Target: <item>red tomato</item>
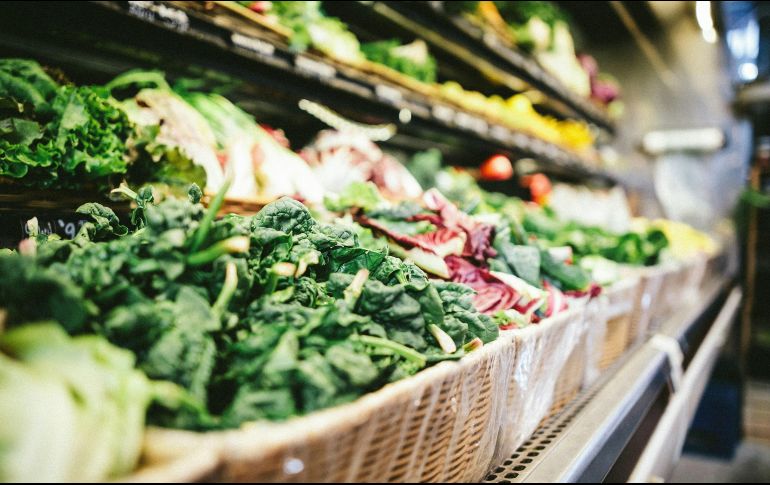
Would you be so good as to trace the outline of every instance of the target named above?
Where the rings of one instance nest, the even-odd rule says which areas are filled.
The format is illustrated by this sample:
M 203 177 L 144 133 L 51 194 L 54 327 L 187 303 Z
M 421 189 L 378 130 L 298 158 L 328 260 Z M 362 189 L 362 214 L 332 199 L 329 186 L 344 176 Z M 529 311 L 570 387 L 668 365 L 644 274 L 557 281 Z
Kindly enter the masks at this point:
M 513 175 L 513 165 L 509 158 L 501 154 L 497 154 L 489 158 L 481 165 L 480 170 L 482 179 L 493 181 L 502 181 L 510 179 Z
M 524 177 L 522 180 L 524 186 L 529 188 L 533 201 L 540 205 L 545 205 L 547 202 L 552 188 L 549 179 L 543 173 L 539 173 Z

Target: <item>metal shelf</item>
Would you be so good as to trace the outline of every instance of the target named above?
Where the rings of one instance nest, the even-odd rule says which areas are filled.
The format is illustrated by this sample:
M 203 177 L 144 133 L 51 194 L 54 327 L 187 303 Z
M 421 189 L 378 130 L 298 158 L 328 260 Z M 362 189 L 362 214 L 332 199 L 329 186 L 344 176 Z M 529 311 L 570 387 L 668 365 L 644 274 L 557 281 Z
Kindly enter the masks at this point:
M 664 437 L 676 426 L 681 435 L 676 437 L 679 452 L 687 429 L 727 330 L 732 322 L 740 299 L 740 291 L 734 288 L 730 280 L 718 280 L 708 286 L 694 305 L 674 315 L 663 324 L 657 336 L 630 351 L 593 386 L 583 392 L 560 413 L 545 423 L 528 442 L 487 477 L 486 483 L 626 481 L 633 473 L 636 478 L 646 479 L 670 465 L 671 453 L 663 453 L 662 443 L 668 445 L 667 452 L 676 449 Z M 682 367 L 672 353 L 692 364 L 682 376 Z M 661 340 L 680 343 L 673 348 L 661 344 Z
M 446 13 L 440 1 L 390 2 L 377 1 L 373 2 L 325 2 L 326 8 L 350 23 L 362 22 L 366 24 L 365 29 L 375 29 L 383 35 L 393 36 L 394 28 L 413 37 L 421 38 L 429 44 L 432 50 L 444 56 L 442 60 L 452 60 L 474 72 L 483 75 L 492 81 L 513 91 L 538 90 L 548 97 L 550 110 L 561 117 L 584 119 L 611 133 L 615 131 L 614 123 L 604 109 L 591 100 L 580 96 L 566 88 L 557 78 L 543 69 L 536 60 L 509 45 L 493 33 L 487 32 L 460 16 L 452 16 Z
M 438 145 L 460 153 L 457 159 L 468 164 L 477 164 L 481 157 L 498 151 L 513 157 L 530 157 L 538 159 L 547 169 L 583 180 L 594 180 L 611 185 L 617 182 L 610 174 L 590 167 L 577 155 L 539 139 L 486 121 L 474 115 L 345 66 L 335 64 L 312 53 L 296 53 L 286 45 L 248 33 L 236 32 L 218 25 L 207 15 L 162 2 L 123 2 L 108 1 L 65 4 L 58 2 L 8 2 L 0 6 L 0 55 L 29 56 L 87 77 L 86 73 L 94 72 L 100 82 L 130 68 L 186 69 L 193 72 L 209 71 L 242 80 L 259 91 L 262 104 L 272 104 L 300 119 L 303 115 L 296 106 L 299 99 L 306 98 L 326 105 L 353 119 L 367 123 L 396 122 L 400 134 L 393 139 L 393 144 L 407 146 L 415 139 L 423 140 L 424 146 Z

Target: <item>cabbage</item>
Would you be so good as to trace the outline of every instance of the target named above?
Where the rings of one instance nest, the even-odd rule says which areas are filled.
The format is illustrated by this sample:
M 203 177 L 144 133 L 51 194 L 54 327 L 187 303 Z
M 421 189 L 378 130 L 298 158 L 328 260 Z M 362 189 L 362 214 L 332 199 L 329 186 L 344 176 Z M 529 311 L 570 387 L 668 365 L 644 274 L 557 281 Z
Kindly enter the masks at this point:
M 101 337 L 91 336 L 69 337 L 57 323 L 42 323 L 17 327 L 0 336 L 0 414 L 2 418 L 0 429 L 0 482 L 47 481 L 95 481 L 127 474 L 135 467 L 141 451 L 146 411 L 158 387 L 142 373 L 134 369 L 134 357 L 131 352 L 114 347 Z

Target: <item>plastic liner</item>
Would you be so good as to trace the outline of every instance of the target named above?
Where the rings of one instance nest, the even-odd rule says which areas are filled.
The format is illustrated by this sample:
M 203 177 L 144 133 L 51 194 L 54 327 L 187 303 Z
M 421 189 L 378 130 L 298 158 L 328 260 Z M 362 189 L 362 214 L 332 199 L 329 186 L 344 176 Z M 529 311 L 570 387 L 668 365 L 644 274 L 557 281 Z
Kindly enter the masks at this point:
M 600 365 L 604 343 L 607 332 L 607 313 L 608 301 L 605 291 L 598 297 L 590 300 L 587 304 L 584 312 L 586 324 L 585 351 L 585 361 L 583 381 L 583 386 L 587 387 L 591 385 L 598 379 L 601 374 L 601 370 Z
M 560 411 L 577 396 L 583 385 L 585 375 L 588 364 L 589 356 L 587 349 L 589 337 L 589 327 L 592 323 L 589 319 L 588 305 L 595 299 L 574 302 L 578 307 L 579 312 L 573 325 L 579 325 L 579 335 L 576 343 L 563 366 L 554 385 L 554 393 L 552 405 L 543 420 L 547 419 Z
M 520 330 L 513 330 L 516 352 L 514 366 L 510 374 L 503 416 L 500 425 L 500 431 L 493 463 L 498 463 L 512 455 L 514 451 L 530 437 L 553 404 L 555 385 L 567 360 L 583 335 L 583 308 L 574 308 L 552 318 Z
M 659 296 L 662 290 L 663 281 L 668 269 L 658 266 L 644 268 L 638 269 L 633 272 L 639 279 L 639 285 L 634 300 L 634 305 L 630 328 L 628 336 L 629 340 L 629 347 L 644 339 L 648 336 L 654 309 L 659 303 Z
M 625 351 L 632 340 L 631 335 L 634 312 L 635 300 L 638 296 L 639 278 L 626 278 L 609 287 L 604 293 L 606 304 L 604 311 L 604 317 L 606 321 L 606 330 L 599 360 L 598 366 L 600 370 L 604 370 L 613 364 Z

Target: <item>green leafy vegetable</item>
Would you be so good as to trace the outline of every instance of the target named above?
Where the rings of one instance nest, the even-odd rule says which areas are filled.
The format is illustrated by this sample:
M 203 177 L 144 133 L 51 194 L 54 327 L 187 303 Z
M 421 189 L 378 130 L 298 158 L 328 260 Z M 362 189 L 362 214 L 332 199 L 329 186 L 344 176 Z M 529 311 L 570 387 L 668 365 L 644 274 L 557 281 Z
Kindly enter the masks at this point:
M 137 202 L 128 229 L 106 208 L 92 203 L 80 209 L 92 219 L 72 242 L 38 235 L 36 255 L 0 254 L 0 270 L 13 276 L 0 281 L 0 308 L 8 308 L 6 324 L 11 329 L 30 319 L 59 319 L 71 333 L 93 333 L 135 353 L 138 368 L 151 378 L 172 381 L 186 390 L 189 401 L 174 408 L 153 407 L 148 418 L 154 424 L 193 429 L 232 427 L 253 419 L 281 419 L 346 402 L 441 360 L 461 358 L 462 346 L 476 339 L 487 343 L 497 336 L 497 328 L 490 318 L 475 312 L 471 303 L 472 291 L 461 285 L 433 284 L 419 268 L 389 255 L 387 246 L 361 246 L 353 226 L 320 224 L 300 202 L 285 198 L 268 205 L 254 217 L 229 216 L 215 219 L 221 197 L 217 197 L 207 212 L 197 203 L 169 198 L 155 205 L 150 187 L 135 192 L 123 186 L 115 191 Z M 450 336 L 457 350 L 447 354 L 448 345 L 443 335 Z M 201 190 L 194 186 L 189 193 L 192 201 L 199 199 Z M 23 300 L 30 294 L 39 296 L 34 306 Z
M 139 458 L 143 438 L 146 411 L 152 400 L 161 400 L 167 403 L 184 399 L 179 389 L 167 383 L 152 382 L 133 367 L 134 359 L 130 352 L 116 348 L 99 336 L 82 336 L 71 338 L 55 323 L 36 323 L 17 327 L 0 336 L 0 409 L 4 422 L 0 429 L 0 477 L 4 482 L 27 481 L 94 481 L 123 476 L 133 470 Z

